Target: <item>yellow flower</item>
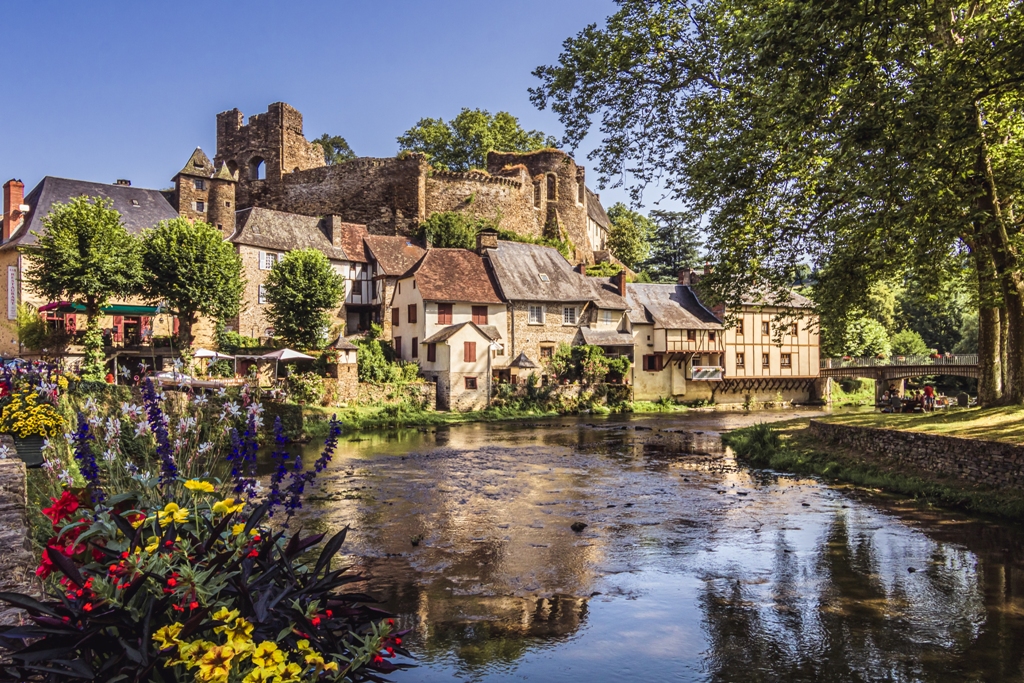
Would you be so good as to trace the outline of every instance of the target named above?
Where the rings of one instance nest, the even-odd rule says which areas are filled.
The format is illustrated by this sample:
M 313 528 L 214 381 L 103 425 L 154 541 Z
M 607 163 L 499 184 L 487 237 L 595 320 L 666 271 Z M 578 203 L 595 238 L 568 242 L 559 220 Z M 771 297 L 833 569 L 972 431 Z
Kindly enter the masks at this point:
M 184 485 L 187 489 L 195 491 L 210 492 L 214 492 L 214 486 L 211 482 L 196 480 L 194 479 L 186 481 Z
M 297 683 L 301 680 L 299 676 L 302 672 L 302 668 L 297 664 L 292 662 L 287 664 L 279 673 L 281 683 Z
M 251 639 L 251 635 L 253 631 L 253 625 L 245 619 L 240 617 L 235 619 L 233 624 L 228 624 L 214 628 L 215 632 L 225 634 L 229 644 L 238 652 L 247 651 L 251 649 L 252 644 Z
M 177 524 L 182 524 L 188 521 L 190 512 L 186 509 L 181 509 L 176 503 L 172 502 L 166 505 L 163 511 L 158 512 L 160 526 L 166 526 L 173 522 Z
M 226 607 L 222 607 L 212 615 L 212 618 L 218 621 L 229 622 L 233 620 L 239 616 L 239 610 L 230 610 Z M 226 627 L 217 627 L 222 628 Z
M 140 513 L 135 521 L 130 522 L 133 527 L 137 529 L 146 522 L 148 518 Z
M 178 643 L 177 637 L 184 625 L 180 623 L 175 623 L 161 628 L 153 634 L 152 639 L 155 642 L 163 649 L 169 647 Z
M 244 508 L 244 502 L 236 503 L 236 498 L 228 498 L 214 504 L 212 510 L 214 514 L 220 514 L 224 515 L 240 511 Z
M 262 641 L 255 649 L 252 655 L 252 661 L 258 667 L 265 669 L 273 669 L 275 672 L 285 661 L 285 656 L 284 652 L 280 650 L 277 644 L 271 641 Z
M 178 657 L 169 659 L 164 666 L 169 667 L 179 664 L 183 664 L 190 669 L 196 665 L 196 660 L 200 658 L 210 649 L 216 645 L 209 641 L 198 640 L 190 642 L 178 642 Z
M 325 672 L 336 672 L 339 670 L 339 666 L 337 662 L 332 661 L 325 664 L 323 668 Z
M 232 647 L 215 645 L 208 650 L 198 661 L 199 671 L 196 678 L 203 681 L 226 681 L 231 669 L 231 663 L 235 653 Z
M 309 641 L 306 639 L 300 639 L 296 644 L 297 649 L 301 652 L 307 652 L 312 651 L 310 647 Z
M 161 538 L 157 536 L 153 536 L 150 541 L 145 548 L 146 552 L 151 553 L 155 552 L 159 546 Z
M 231 531 L 232 535 L 236 536 L 242 534 L 245 528 L 245 523 L 239 523 L 231 526 Z
M 277 678 L 278 671 L 276 668 L 272 669 L 256 668 L 249 672 L 249 674 L 244 678 L 242 683 L 274 683 L 281 680 Z

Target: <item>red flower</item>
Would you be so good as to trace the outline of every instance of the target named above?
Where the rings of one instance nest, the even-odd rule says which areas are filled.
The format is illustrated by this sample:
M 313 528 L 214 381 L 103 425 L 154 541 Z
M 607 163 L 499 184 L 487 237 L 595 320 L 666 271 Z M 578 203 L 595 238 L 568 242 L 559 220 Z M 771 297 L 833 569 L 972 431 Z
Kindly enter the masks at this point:
M 51 498 L 53 505 L 47 508 L 42 508 L 42 513 L 50 519 L 54 525 L 71 516 L 79 507 L 79 500 L 69 491 L 63 491 L 60 498 L 61 499 Z
M 315 627 L 319 627 L 321 620 L 319 616 L 314 616 L 311 620 L 312 625 Z

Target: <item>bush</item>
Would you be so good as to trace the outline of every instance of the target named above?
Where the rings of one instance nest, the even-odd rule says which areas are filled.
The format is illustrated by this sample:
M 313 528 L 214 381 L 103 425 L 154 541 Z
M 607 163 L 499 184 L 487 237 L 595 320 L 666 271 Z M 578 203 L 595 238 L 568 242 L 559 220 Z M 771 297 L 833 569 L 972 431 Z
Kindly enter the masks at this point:
M 623 270 L 620 265 L 609 262 L 602 262 L 592 265 L 586 267 L 586 275 L 593 277 L 611 277 L 616 275 Z
M 548 366 L 552 374 L 556 376 L 559 382 L 567 380 L 570 382 L 585 381 L 589 384 L 602 383 L 611 370 L 610 359 L 606 357 L 602 347 L 587 345 L 569 346 L 561 343 L 549 361 Z M 628 359 L 615 359 L 615 367 L 620 379 L 628 371 L 629 365 Z
M 903 330 L 891 336 L 890 341 L 892 353 L 896 355 L 911 356 L 918 356 L 929 355 L 932 351 L 918 332 L 911 330 Z
M 724 434 L 722 438 L 723 444 L 732 448 L 737 457 L 748 461 L 755 465 L 763 467 L 769 467 L 772 459 L 778 453 L 782 446 L 779 434 L 769 423 L 759 423 L 748 428 L 741 430 Z
M 246 349 L 259 348 L 261 345 L 260 340 L 255 338 L 246 336 L 232 331 L 226 331 L 224 323 L 219 320 L 216 327 L 215 338 L 218 351 L 232 355 L 236 354 L 240 351 Z
M 300 373 L 290 372 L 287 379 L 288 393 L 290 399 L 297 403 L 302 404 L 316 405 L 322 402 L 325 392 L 324 378 L 312 372 Z M 289 369 L 294 368 L 290 365 Z
M 497 229 L 497 224 L 486 219 L 469 216 L 463 213 L 451 211 L 447 212 L 436 212 L 420 225 L 419 235 L 420 239 L 436 248 L 450 248 L 473 249 L 476 245 L 476 236 L 479 231 L 485 229 Z

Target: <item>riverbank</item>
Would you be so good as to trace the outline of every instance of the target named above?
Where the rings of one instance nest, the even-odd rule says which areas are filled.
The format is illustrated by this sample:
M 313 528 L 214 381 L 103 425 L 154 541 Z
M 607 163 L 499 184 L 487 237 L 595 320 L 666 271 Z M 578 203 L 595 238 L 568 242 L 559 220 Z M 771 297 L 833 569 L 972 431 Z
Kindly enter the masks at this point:
M 738 460 L 754 467 L 798 474 L 815 475 L 827 481 L 847 483 L 874 490 L 906 496 L 941 507 L 963 510 L 975 514 L 991 515 L 1024 524 L 1024 491 L 996 488 L 967 483 L 950 476 L 942 476 L 867 456 L 864 450 L 836 444 L 812 433 L 809 419 L 798 419 L 769 425 L 761 424 L 735 430 L 723 435 L 723 443 L 733 449 Z M 826 417 L 825 423 L 844 423 L 864 419 L 865 413 Z
M 1006 406 L 993 408 L 951 408 L 930 413 L 886 414 L 870 411 L 854 412 L 829 416 L 825 422 L 861 427 L 891 429 L 1024 445 L 1024 406 Z

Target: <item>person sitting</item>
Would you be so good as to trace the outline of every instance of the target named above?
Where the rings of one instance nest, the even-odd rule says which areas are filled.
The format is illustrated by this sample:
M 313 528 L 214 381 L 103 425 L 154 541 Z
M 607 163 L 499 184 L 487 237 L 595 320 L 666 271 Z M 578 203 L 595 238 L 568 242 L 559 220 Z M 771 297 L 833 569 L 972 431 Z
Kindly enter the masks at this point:
M 891 396 L 890 401 L 891 408 L 893 413 L 898 413 L 902 412 L 903 408 L 903 402 L 901 397 L 894 391 Z

